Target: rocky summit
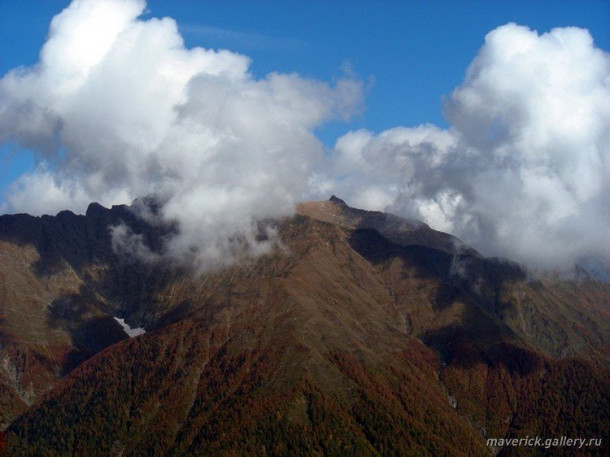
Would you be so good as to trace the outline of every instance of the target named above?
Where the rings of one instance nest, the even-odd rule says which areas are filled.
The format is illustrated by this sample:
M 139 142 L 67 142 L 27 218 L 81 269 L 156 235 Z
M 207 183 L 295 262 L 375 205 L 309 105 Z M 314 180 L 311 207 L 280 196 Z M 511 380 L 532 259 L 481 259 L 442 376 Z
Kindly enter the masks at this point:
M 452 236 L 394 215 L 351 208 L 334 195 L 329 201 L 300 203 L 293 217 L 272 222 L 281 242 L 267 254 L 203 274 L 183 265 L 141 259 L 113 249 L 109 227 L 123 223 L 155 252 L 162 252 L 164 239 L 178 227 L 160 227 L 137 217 L 130 207 L 91 205 L 84 216 L 65 211 L 53 216 L 5 215 L 0 217 L 0 444 L 5 456 L 312 456 L 426 456 L 607 455 L 610 427 L 610 286 L 585 275 L 573 280 L 536 274 L 509 260 L 485 257 Z M 584 448 L 507 446 L 497 438 L 562 437 L 602 439 L 602 446 Z

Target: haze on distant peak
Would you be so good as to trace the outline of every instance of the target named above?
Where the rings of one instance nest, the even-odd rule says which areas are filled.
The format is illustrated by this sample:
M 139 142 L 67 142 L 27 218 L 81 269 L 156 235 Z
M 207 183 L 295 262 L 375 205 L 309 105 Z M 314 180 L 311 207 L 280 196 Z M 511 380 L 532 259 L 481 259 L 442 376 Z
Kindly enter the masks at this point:
M 244 247 L 256 256 L 273 245 L 272 229 L 261 242 L 259 220 L 293 214 L 295 202 L 338 195 L 353 207 L 382 210 L 426 222 L 434 228 L 454 234 L 484 254 L 505 256 L 534 266 L 570 268 L 576 260 L 594 255 L 610 265 L 610 202 L 610 56 L 596 46 L 588 30 L 571 27 L 558 28 L 542 34 L 512 22 L 490 31 L 461 83 L 444 101 L 448 130 L 432 125 L 400 126 L 381 132 L 353 131 L 337 139 L 335 147 L 325 152 L 314 130 L 328 120 L 346 119 L 363 109 L 363 83 L 350 75 L 329 84 L 294 74 L 272 73 L 258 79 L 249 72 L 250 58 L 232 51 L 185 47 L 174 19 L 140 18 L 147 5 L 143 0 L 76 0 L 53 19 L 39 62 L 33 67 L 13 69 L 0 80 L 0 142 L 12 142 L 37 152 L 38 165 L 34 172 L 21 176 L 6 196 L 0 212 L 56 213 L 64 208 L 83 213 L 89 203 L 128 204 L 138 197 L 154 195 L 163 203 L 155 215 L 159 222 L 175 224 L 178 233 L 167 240 L 166 254 L 174 260 L 190 259 L 201 270 L 234 262 L 236 249 Z M 126 229 L 114 228 L 116 247 L 146 252 Z

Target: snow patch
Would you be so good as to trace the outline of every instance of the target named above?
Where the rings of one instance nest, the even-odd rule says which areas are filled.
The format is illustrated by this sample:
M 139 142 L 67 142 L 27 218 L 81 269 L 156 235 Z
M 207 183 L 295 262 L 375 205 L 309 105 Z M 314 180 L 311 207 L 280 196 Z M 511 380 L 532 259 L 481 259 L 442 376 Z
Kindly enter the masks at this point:
M 114 318 L 121 326 L 127 335 L 131 338 L 146 333 L 146 331 L 143 327 L 131 328 L 126 322 L 125 324 L 125 320 L 120 318 L 114 317 Z

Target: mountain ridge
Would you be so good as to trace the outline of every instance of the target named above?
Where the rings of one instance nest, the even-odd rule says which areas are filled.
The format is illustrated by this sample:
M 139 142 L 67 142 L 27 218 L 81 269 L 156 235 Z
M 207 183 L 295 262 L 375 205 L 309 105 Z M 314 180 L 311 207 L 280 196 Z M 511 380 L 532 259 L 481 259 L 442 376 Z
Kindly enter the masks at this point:
M 248 262 L 204 274 L 146 264 L 114 254 L 106 228 L 119 219 L 156 246 L 166 232 L 137 218 L 127 207 L 104 208 L 93 204 L 83 217 L 61 212 L 56 218 L 16 219 L 0 217 L 1 274 L 6 275 L 5 291 L 14 290 L 23 278 L 45 291 L 34 308 L 16 300 L 10 309 L 30 309 L 29 320 L 49 327 L 46 345 L 59 340 L 76 361 L 58 372 L 58 356 L 39 357 L 43 368 L 20 367 L 19 377 L 0 371 L 8 391 L 0 398 L 7 406 L 8 450 L 60 456 L 100 449 L 91 455 L 156 453 L 162 455 L 234 454 L 308 455 L 315 454 L 391 455 L 410 452 L 425 455 L 489 455 L 483 438 L 510 436 L 516 433 L 597 433 L 607 439 L 608 335 L 608 286 L 594 282 L 532 280 L 519 265 L 485 257 L 456 243 L 452 236 L 413 222 L 351 208 L 335 197 L 331 201 L 299 204 L 295 216 L 276 222 L 284 247 Z M 44 345 L 19 340 L 15 313 L 0 325 L 2 356 L 14 362 L 16 347 L 29 358 Z M 28 388 L 28 379 L 43 372 L 47 381 L 25 405 L 14 399 Z M 573 425 L 561 411 L 573 410 L 579 401 L 593 414 L 587 423 L 579 416 Z M 116 341 L 104 340 L 93 346 L 99 334 L 98 317 L 118 332 Z M 113 316 L 148 331 L 129 340 Z M 552 397 L 578 383 L 579 397 L 562 399 L 554 411 Z M 83 424 L 70 433 L 60 424 L 78 419 Z M 554 421 L 541 424 L 538 415 L 559 412 Z M 459 437 L 463 437 L 470 451 L 461 454 Z M 554 388 L 541 392 L 540 379 Z M 10 258 L 24 267 L 11 270 Z M 166 408 L 176 412 L 167 417 L 160 414 Z M 42 438 L 54 434 L 51 445 Z M 518 455 L 507 448 L 502 455 Z

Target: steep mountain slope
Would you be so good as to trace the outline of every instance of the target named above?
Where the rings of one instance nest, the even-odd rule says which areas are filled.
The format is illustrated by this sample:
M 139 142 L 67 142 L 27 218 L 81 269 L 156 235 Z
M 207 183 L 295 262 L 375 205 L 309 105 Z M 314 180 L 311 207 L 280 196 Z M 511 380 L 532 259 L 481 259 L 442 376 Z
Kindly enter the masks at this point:
M 418 223 L 383 214 L 355 210 L 336 199 L 299 205 L 297 216 L 276 223 L 284 246 L 264 257 L 199 277 L 186 269 L 143 264 L 112 251 L 107 226 L 123 221 L 157 248 L 165 231 L 138 220 L 125 206 L 106 209 L 93 204 L 85 217 L 62 212 L 56 218 L 0 217 L 0 239 L 9 255 L 0 257 L 6 277 L 3 305 L 10 310 L 1 326 L 3 359 L 15 365 L 14 347 L 28 352 L 52 343 L 62 345 L 74 361 L 51 369 L 49 363 L 61 358 L 42 354 L 40 372 L 50 380 L 30 397 L 41 399 L 11 424 L 7 434 L 9 455 L 491 455 L 484 438 L 527 435 L 609 437 L 608 315 L 610 288 L 594 281 L 567 282 L 531 278 L 520 266 L 497 259 L 486 259 L 449 236 Z M 22 391 L 28 382 L 5 374 L 5 384 L 11 389 L 0 398 L 15 414 L 25 410 Z M 148 333 L 128 340 L 110 315 L 124 316 L 129 323 L 146 326 Z M 564 449 L 534 449 L 532 455 L 579 455 Z M 32 304 L 14 292 L 31 290 L 40 296 Z M 586 455 L 602 455 L 606 449 L 590 449 Z M 96 352 L 66 376 L 66 371 Z M 116 338 L 95 339 L 116 331 Z M 504 456 L 520 450 L 505 448 Z
M 110 211 L 92 203 L 86 216 L 77 216 L 67 211 L 59 213 L 56 217 L 44 216 L 39 219 L 26 214 L 0 216 L 0 359 L 0 391 L 5 393 L 0 398 L 0 428 L 5 427 L 17 414 L 35 401 L 43 392 L 47 391 L 62 377 L 87 358 L 104 348 L 127 337 L 119 324 L 112 318 L 114 290 L 129 279 L 128 266 L 112 252 L 108 227 L 120 220 L 130 220 L 133 226 L 141 225 L 126 207 L 117 207 Z M 109 283 L 97 283 L 96 278 L 104 278 Z
M 81 362 L 101 349 L 125 338 L 125 334 L 111 317 L 95 305 L 93 298 L 86 295 L 84 281 L 66 263 L 52 274 L 40 274 L 37 270 L 40 263 L 40 257 L 36 249 L 30 245 L 21 246 L 0 240 L 0 311 L 3 319 L 0 323 L 0 389 L 6 393 L 0 396 L 0 402 L 6 401 L 0 409 L 0 425 L 7 425 L 13 417 L 54 385 L 58 378 L 66 374 Z
M 363 255 L 381 268 L 390 289 L 396 292 L 406 285 L 403 295 L 397 301 L 409 300 L 413 288 L 404 282 L 405 261 L 393 267 L 392 262 L 399 258 L 412 262 L 415 258 L 447 286 L 456 288 L 470 295 L 482 307 L 505 324 L 519 337 L 544 353 L 553 357 L 577 356 L 610 366 L 610 354 L 608 344 L 610 333 L 610 286 L 586 276 L 570 280 L 560 280 L 529 272 L 509 260 L 485 258 L 451 235 L 436 231 L 421 222 L 406 220 L 390 214 L 350 208 L 341 200 L 333 196 L 329 201 L 301 203 L 297 209 L 300 214 L 356 230 L 354 238 L 363 238 L 365 229 L 372 229 L 370 237 L 353 245 Z M 427 297 L 430 302 L 452 301 L 451 291 L 448 297 Z M 422 328 L 429 328 L 427 322 L 422 324 Z

